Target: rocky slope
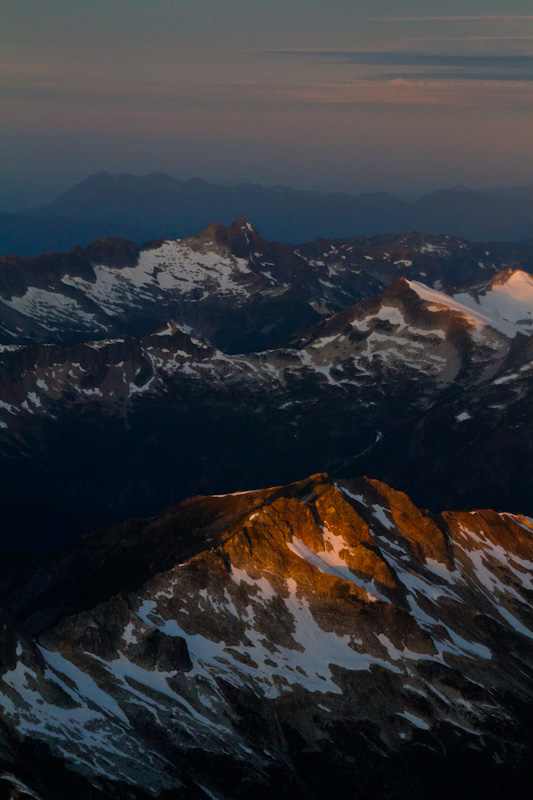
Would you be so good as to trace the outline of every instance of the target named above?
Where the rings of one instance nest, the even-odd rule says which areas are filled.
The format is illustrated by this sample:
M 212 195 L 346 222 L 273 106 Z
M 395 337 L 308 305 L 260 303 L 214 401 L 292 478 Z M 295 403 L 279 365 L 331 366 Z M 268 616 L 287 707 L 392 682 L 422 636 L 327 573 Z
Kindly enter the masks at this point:
M 67 345 L 93 338 L 136 337 L 150 332 L 171 319 L 229 353 L 259 350 L 276 346 L 308 325 L 379 292 L 402 276 L 438 289 L 446 286 L 462 288 L 488 280 L 503 269 L 533 270 L 531 246 L 475 244 L 448 236 L 433 237 L 420 233 L 394 237 L 356 238 L 333 242 L 322 239 L 300 247 L 265 241 L 244 218 L 227 228 L 214 224 L 201 234 L 177 241 L 157 240 L 141 247 L 122 239 L 104 239 L 65 254 L 52 253 L 29 259 L 9 255 L 0 260 L 0 341 L 6 344 L 46 342 Z
M 440 506 L 466 507 L 473 495 L 480 504 L 489 504 L 496 499 L 508 498 L 511 508 L 531 508 L 528 498 L 533 498 L 533 474 L 531 468 L 533 441 L 533 422 L 531 411 L 533 400 L 533 337 L 520 335 L 515 339 L 502 367 L 494 376 L 469 390 L 452 392 L 440 403 L 421 417 L 410 429 L 396 432 L 396 444 L 402 447 L 401 452 L 390 443 L 385 454 L 378 445 L 370 455 L 364 469 L 370 470 L 385 457 L 387 466 L 379 475 L 387 481 L 399 480 L 401 486 L 417 498 L 428 499 Z
M 453 297 L 402 278 L 382 293 L 319 323 L 283 349 L 230 356 L 171 322 L 152 335 L 135 340 L 115 339 L 80 343 L 68 348 L 47 345 L 3 346 L 0 410 L 1 479 L 6 488 L 4 508 L 6 539 L 46 549 L 82 530 L 132 514 L 150 514 L 166 502 L 198 492 L 218 492 L 289 480 L 324 467 L 338 475 L 348 475 L 369 465 L 380 478 L 402 457 L 415 427 L 440 414 L 440 408 L 463 392 L 462 404 L 452 417 L 452 429 L 467 430 L 461 416 L 471 400 L 489 384 L 509 396 L 505 374 L 522 341 L 530 341 L 533 278 L 517 271 L 503 274 L 495 282 Z M 429 472 L 416 464 L 430 461 L 436 448 L 447 445 L 450 428 L 425 426 L 429 434 L 410 467 L 416 493 Z M 527 480 L 515 493 L 505 477 L 496 498 L 501 505 L 532 514 Z M 525 404 L 530 394 L 528 351 L 525 347 L 517 379 Z M 477 490 L 469 494 L 466 480 L 465 493 L 448 496 L 451 505 L 475 503 Z M 410 474 L 401 475 L 401 465 L 395 481 L 402 489 Z M 507 476 L 515 463 L 510 455 L 502 474 Z M 438 463 L 433 473 L 433 491 L 439 485 Z M 432 494 L 421 492 L 424 503 L 432 501 Z M 439 438 L 431 441 L 431 430 L 439 430 Z
M 0 767 L 46 800 L 61 798 L 216 798 L 220 800 L 281 797 L 398 799 L 414 792 L 422 798 L 518 798 L 529 780 L 533 618 L 531 577 L 533 520 L 491 511 L 430 513 L 414 506 L 408 497 L 375 480 L 335 481 L 322 473 L 296 484 L 267 490 L 188 500 L 153 519 L 138 519 L 87 536 L 28 575 L 17 574 L 2 590 L 1 674 L 2 710 Z

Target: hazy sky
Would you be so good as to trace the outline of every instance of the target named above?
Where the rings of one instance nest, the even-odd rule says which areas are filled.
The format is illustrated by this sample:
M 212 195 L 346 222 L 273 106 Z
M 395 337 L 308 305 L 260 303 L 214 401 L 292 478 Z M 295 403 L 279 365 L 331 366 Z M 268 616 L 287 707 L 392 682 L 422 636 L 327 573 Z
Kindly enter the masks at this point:
M 460 183 L 474 187 L 521 184 L 533 181 L 533 48 L 533 14 L 530 0 L 371 0 L 99 0 L 0 0 L 0 51 L 2 55 L 2 129 L 0 139 L 4 193 L 42 184 L 45 192 L 97 171 L 145 173 L 160 170 L 185 179 L 196 174 L 208 180 L 257 182 L 346 191 L 387 190 L 406 195 Z

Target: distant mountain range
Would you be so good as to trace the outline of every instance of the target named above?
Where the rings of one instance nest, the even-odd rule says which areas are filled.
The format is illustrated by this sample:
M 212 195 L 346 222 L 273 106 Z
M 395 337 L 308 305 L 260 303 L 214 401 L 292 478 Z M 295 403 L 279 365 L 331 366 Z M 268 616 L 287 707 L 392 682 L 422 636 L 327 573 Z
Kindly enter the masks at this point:
M 410 204 L 387 193 L 367 193 L 355 195 L 294 190 L 283 186 L 267 187 L 254 184 L 230 186 L 213 185 L 198 178 L 181 181 L 162 173 L 141 176 L 103 172 L 91 176 L 45 206 L 20 213 L 0 213 L 0 253 L 13 253 L 26 256 L 88 244 L 96 238 L 119 236 L 131 239 L 138 244 L 161 236 L 172 239 L 191 235 L 205 228 L 215 219 L 225 225 L 242 216 L 252 220 L 270 240 L 298 243 L 311 240 L 317 236 L 339 238 L 357 234 L 365 236 L 419 229 L 436 235 L 444 232 L 473 240 L 496 241 L 522 240 L 533 236 L 533 188 L 525 187 L 478 191 L 457 187 L 436 191 Z

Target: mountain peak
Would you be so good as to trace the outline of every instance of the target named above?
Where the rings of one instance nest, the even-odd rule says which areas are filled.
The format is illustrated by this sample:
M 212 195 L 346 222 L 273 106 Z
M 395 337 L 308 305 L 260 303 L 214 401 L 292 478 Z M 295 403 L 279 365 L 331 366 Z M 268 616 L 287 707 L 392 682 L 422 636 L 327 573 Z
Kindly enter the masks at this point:
M 232 223 L 229 229 L 231 231 L 241 231 L 246 237 L 246 234 L 250 234 L 254 236 L 259 236 L 258 232 L 250 222 L 244 217 L 239 217 L 236 221 Z
M 475 762 L 460 761 L 451 794 L 467 798 L 517 796 L 506 771 L 495 772 L 493 755 L 500 747 L 514 774 L 524 760 L 530 677 L 525 659 L 532 639 L 527 576 L 522 565 L 531 559 L 531 521 L 494 511 L 446 512 L 434 517 L 385 484 L 365 478 L 337 482 L 319 475 L 291 485 L 215 497 L 194 497 L 156 518 L 128 522 L 95 533 L 23 576 L 15 592 L 3 595 L 0 690 L 7 701 L 3 710 L 4 769 L 27 763 L 50 798 L 61 780 L 70 779 L 65 797 L 149 797 L 160 787 L 159 796 L 236 798 L 235 785 L 247 787 L 240 797 L 350 797 L 355 785 L 364 787 L 363 797 L 405 798 L 413 785 L 424 785 L 423 798 L 434 797 L 435 779 L 450 791 L 450 762 L 459 753 L 475 750 Z M 479 792 L 479 777 L 491 766 L 505 792 Z M 466 773 L 475 791 L 463 791 Z M 17 624 L 7 615 L 17 610 Z
M 465 291 L 449 295 L 431 288 L 417 281 L 408 282 L 410 287 L 423 300 L 434 305 L 442 305 L 475 321 L 476 326 L 482 325 L 492 328 L 510 338 L 514 338 L 519 331 L 531 333 L 533 329 L 533 277 L 520 270 L 505 269 L 484 289 Z
M 214 221 L 201 233 L 195 236 L 189 238 L 193 241 L 206 243 L 211 242 L 228 247 L 235 256 L 247 259 L 249 258 L 252 245 L 256 249 L 262 246 L 266 245 L 266 243 L 251 224 L 244 217 L 240 217 L 228 227 Z
M 526 287 L 533 286 L 533 277 L 528 273 L 519 269 L 514 269 L 509 267 L 503 270 L 493 277 L 489 285 L 490 288 L 511 283 L 515 285 L 522 284 Z

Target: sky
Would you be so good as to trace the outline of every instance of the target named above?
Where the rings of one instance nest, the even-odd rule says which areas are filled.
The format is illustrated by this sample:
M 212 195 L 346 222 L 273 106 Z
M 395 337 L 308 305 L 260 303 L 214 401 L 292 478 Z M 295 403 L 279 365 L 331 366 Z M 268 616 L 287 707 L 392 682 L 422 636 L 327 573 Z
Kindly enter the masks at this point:
M 530 0 L 371 0 L 121 0 L 0 0 L 0 33 L 2 116 L 0 135 L 0 208 L 43 202 L 91 173 L 103 171 L 145 174 L 159 170 L 184 179 L 196 176 L 221 183 L 249 182 L 333 191 L 389 191 L 407 199 L 439 188 L 461 184 L 477 189 L 533 183 L 533 7 Z

